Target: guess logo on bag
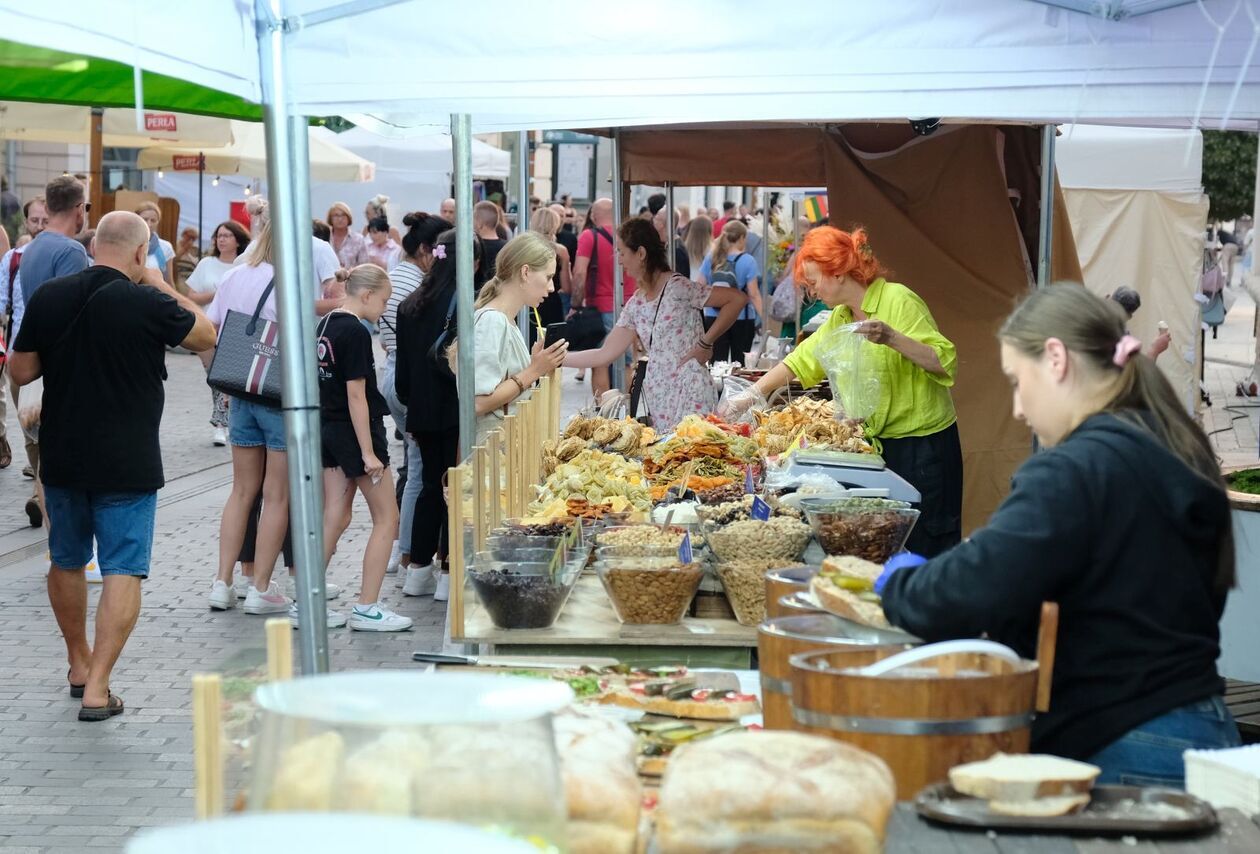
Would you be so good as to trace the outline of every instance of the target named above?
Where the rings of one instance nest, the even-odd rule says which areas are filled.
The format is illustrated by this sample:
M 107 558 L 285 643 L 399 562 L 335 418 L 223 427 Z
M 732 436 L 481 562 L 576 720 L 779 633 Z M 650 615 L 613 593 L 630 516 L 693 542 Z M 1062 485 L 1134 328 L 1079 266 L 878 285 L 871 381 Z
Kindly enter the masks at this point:
M 261 356 L 267 358 L 274 358 L 278 356 L 279 352 L 278 348 L 266 344 L 261 342 L 256 342 L 252 344 L 252 349 Z
M 252 348 L 256 354 L 253 358 L 249 370 L 245 387 L 246 391 L 252 394 L 262 394 L 274 359 L 278 356 L 279 352 L 277 345 L 278 331 L 278 325 L 271 321 L 265 321 L 263 325 L 257 342 L 252 342 Z

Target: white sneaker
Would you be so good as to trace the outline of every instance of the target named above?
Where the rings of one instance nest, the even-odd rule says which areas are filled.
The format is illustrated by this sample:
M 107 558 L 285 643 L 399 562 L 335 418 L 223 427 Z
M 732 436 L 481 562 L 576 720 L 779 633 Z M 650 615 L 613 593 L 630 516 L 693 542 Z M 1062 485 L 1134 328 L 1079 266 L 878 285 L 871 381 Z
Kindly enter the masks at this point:
M 409 618 L 396 614 L 384 608 L 378 602 L 370 605 L 355 604 L 349 617 L 348 624 L 352 630 L 363 631 L 394 632 L 411 629 L 413 621 Z
M 419 596 L 432 595 L 437 588 L 438 583 L 432 565 L 428 565 L 420 567 L 411 567 L 407 570 L 406 579 L 402 587 L 403 594 L 407 596 Z
M 264 594 L 255 587 L 251 586 L 246 597 L 243 607 L 245 613 L 257 615 L 273 614 L 286 612 L 291 604 L 291 600 L 282 593 L 278 584 L 273 580 Z
M 213 445 L 217 447 L 224 447 L 227 443 L 227 436 L 225 428 L 221 427 L 215 427 L 213 431 L 213 438 L 212 436 Z
M 215 578 L 209 596 L 209 607 L 213 610 L 227 610 L 233 608 L 237 603 L 238 595 L 234 585 L 228 585 L 220 579 Z
M 90 584 L 103 584 L 103 578 L 95 554 L 93 554 L 92 558 L 85 567 L 85 581 Z
M 347 623 L 347 617 L 343 614 L 336 612 L 331 609 L 327 609 L 326 614 L 326 624 L 329 629 L 344 627 Z M 288 618 L 291 625 L 294 629 L 299 629 L 299 615 L 296 602 L 289 607 Z
M 333 600 L 339 598 L 344 590 L 341 586 L 331 582 L 325 582 L 325 600 Z M 286 576 L 284 594 L 295 601 L 297 597 L 296 584 L 294 576 Z
M 437 577 L 436 588 L 434 594 L 434 601 L 446 602 L 449 598 L 450 578 L 449 573 L 436 573 Z
M 252 576 L 237 575 L 234 575 L 233 584 L 236 594 L 236 599 L 243 599 L 247 597 L 249 589 L 253 587 L 253 581 Z
M 398 573 L 401 560 L 401 553 L 399 540 L 394 540 L 392 548 L 386 569 L 386 574 L 392 575 Z

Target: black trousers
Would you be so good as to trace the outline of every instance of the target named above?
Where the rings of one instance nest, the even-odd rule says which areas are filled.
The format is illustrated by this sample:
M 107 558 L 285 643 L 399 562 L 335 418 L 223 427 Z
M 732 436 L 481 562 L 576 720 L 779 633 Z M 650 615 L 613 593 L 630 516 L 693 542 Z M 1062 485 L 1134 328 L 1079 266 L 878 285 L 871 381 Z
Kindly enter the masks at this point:
M 920 516 L 905 548 L 926 557 L 934 557 L 961 542 L 961 525 L 963 470 L 959 432 L 956 424 L 929 436 L 882 440 L 883 456 L 888 468 L 906 480 L 921 492 Z
M 262 508 L 263 496 L 260 488 L 250 513 L 241 550 L 238 559 L 242 563 L 254 563 L 259 520 Z M 290 525 L 286 524 L 285 534 L 282 545 L 283 560 L 286 567 L 294 567 L 294 562 L 292 549 Z
M 457 464 L 458 448 L 458 429 L 445 431 L 421 432 L 413 434 L 421 454 L 421 489 L 415 505 L 410 553 L 413 564 L 425 565 L 433 561 L 436 555 L 445 558 L 448 553 L 447 506 L 443 493 L 443 481 L 448 469 Z
M 713 342 L 713 360 L 735 362 L 743 366 L 745 353 L 752 349 L 756 333 L 756 322 L 751 319 L 739 319 L 730 328 Z M 705 316 L 703 321 L 706 332 L 711 328 L 716 318 Z

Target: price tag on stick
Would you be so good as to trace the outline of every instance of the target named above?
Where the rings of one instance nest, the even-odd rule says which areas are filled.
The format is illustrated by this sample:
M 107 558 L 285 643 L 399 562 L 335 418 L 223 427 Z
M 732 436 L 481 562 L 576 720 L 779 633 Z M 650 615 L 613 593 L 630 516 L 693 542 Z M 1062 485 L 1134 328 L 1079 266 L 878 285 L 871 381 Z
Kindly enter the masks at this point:
M 768 521 L 771 514 L 771 509 L 767 502 L 757 495 L 753 499 L 751 510 L 751 518 L 755 520 L 764 521 Z

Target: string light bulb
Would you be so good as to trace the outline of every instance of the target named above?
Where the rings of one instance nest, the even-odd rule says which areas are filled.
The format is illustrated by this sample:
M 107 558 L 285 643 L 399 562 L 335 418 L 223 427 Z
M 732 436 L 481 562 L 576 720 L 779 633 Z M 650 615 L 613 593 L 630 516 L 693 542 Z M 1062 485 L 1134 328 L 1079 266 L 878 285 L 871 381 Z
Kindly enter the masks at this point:
M 164 172 L 160 168 L 157 172 L 157 177 L 160 179 L 164 177 Z
M 245 186 L 243 190 L 243 194 L 247 196 L 251 194 L 251 190 L 250 186 Z
M 211 180 L 213 181 L 211 182 L 212 186 L 218 186 L 219 184 L 219 177 L 217 176 Z

